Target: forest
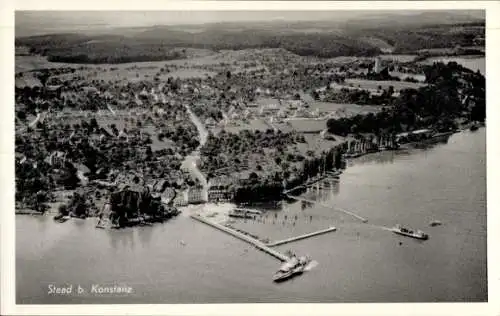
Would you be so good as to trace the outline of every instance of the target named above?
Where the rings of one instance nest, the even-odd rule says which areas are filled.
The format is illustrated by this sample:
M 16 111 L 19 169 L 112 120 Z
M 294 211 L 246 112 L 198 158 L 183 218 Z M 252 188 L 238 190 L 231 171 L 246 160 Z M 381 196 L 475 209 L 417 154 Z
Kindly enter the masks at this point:
M 130 35 L 85 35 L 68 33 L 16 38 L 16 46 L 27 46 L 31 53 L 47 56 L 50 61 L 77 63 L 117 63 L 179 59 L 186 58 L 185 53 L 175 48 L 197 48 L 217 51 L 226 49 L 235 50 L 254 48 L 282 48 L 301 56 L 313 56 L 327 58 L 342 56 L 373 56 L 381 53 L 381 44 L 392 46 L 394 52 L 401 53 L 415 52 L 424 49 L 475 45 L 477 37 L 484 37 L 484 28 L 469 28 L 453 29 L 453 25 L 445 25 L 430 27 L 401 27 L 394 28 L 390 26 L 375 29 L 359 27 L 355 25 L 335 31 L 306 32 L 300 29 L 287 31 L 286 25 L 276 25 L 277 30 L 264 26 L 253 25 L 245 28 L 243 23 L 242 29 L 208 28 L 198 33 L 175 30 L 168 26 L 156 26 Z
M 486 116 L 485 95 L 485 78 L 482 74 L 473 72 L 454 62 L 446 64 L 438 63 L 425 68 L 426 80 L 429 85 L 418 89 L 403 89 L 399 97 L 393 99 L 390 110 L 386 109 L 378 114 L 360 115 L 349 118 L 333 119 L 327 120 L 327 126 L 330 132 L 339 135 L 346 135 L 350 133 L 379 133 L 383 131 L 394 133 L 421 128 L 433 127 L 438 130 L 448 130 L 456 128 L 454 120 L 465 116 L 468 120 L 484 121 Z

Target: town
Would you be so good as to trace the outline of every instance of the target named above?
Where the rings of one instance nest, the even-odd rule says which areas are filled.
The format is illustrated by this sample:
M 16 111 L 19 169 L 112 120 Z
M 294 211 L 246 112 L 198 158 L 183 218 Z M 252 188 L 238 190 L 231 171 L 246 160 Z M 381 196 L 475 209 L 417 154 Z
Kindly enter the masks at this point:
M 488 301 L 486 125 L 485 10 L 299 11 L 281 11 L 16 11 L 15 25 L 14 153 L 15 183 L 15 220 L 15 230 L 16 304 L 148 304 L 436 302 Z
M 112 64 L 67 64 L 48 61 L 36 53 L 36 38 L 17 42 L 16 90 L 16 208 L 18 213 L 47 211 L 60 214 L 58 218 L 70 216 L 83 217 L 92 216 L 111 217 L 125 225 L 129 222 L 144 223 L 144 219 L 171 217 L 176 208 L 190 204 L 228 202 L 242 203 L 283 199 L 283 192 L 323 177 L 329 172 L 342 172 L 346 160 L 371 152 L 396 149 L 406 142 L 445 137 L 474 121 L 484 121 L 484 76 L 454 63 L 425 63 L 426 58 L 434 55 L 426 51 L 408 55 L 385 53 L 373 56 L 320 58 L 313 56 L 302 56 L 280 48 L 211 51 L 206 49 L 184 48 L 170 60 Z M 483 40 L 479 34 L 469 42 L 474 48 L 458 47 L 446 54 L 481 54 L 479 47 Z M 44 66 L 31 67 L 33 59 Z

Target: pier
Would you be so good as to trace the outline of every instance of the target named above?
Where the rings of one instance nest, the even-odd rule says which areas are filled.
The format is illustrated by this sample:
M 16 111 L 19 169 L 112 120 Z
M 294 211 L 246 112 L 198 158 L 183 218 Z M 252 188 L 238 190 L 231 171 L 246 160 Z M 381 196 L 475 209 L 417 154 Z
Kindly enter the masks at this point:
M 368 220 L 354 213 L 341 208 L 330 206 L 317 201 L 312 200 L 300 197 L 294 196 L 287 194 L 288 197 L 299 201 L 302 201 L 310 203 L 317 204 L 324 207 L 339 211 L 352 216 L 360 220 L 365 223 L 369 221 Z
M 267 244 L 268 247 L 272 247 L 276 246 L 281 245 L 295 241 L 323 234 L 337 230 L 335 229 L 337 228 L 332 226 L 326 229 L 306 234 L 278 241 L 270 243 Z
M 333 178 L 333 179 L 337 180 L 338 178 L 342 173 L 337 171 L 336 172 L 332 171 L 328 171 L 323 175 L 318 177 L 311 181 L 299 185 L 284 191 L 282 192 L 286 195 L 300 188 L 307 188 L 312 185 L 322 181 L 329 178 Z
M 271 248 L 265 244 L 253 238 L 241 233 L 222 225 L 208 220 L 198 215 L 191 215 L 190 217 L 201 222 L 218 229 L 248 243 L 253 245 L 260 250 L 265 252 L 282 261 L 287 261 L 291 258 Z

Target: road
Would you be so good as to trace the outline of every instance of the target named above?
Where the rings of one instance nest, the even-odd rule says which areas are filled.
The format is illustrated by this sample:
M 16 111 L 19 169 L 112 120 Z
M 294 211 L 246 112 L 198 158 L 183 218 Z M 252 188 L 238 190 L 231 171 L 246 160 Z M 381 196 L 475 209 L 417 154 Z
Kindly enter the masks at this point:
M 189 172 L 194 178 L 199 180 L 199 181 L 203 187 L 202 195 L 205 201 L 208 200 L 208 183 L 206 178 L 199 169 L 198 166 L 201 160 L 200 157 L 200 151 L 201 147 L 206 143 L 208 136 L 208 132 L 207 130 L 201 121 L 192 111 L 189 105 L 185 104 L 186 111 L 189 115 L 191 120 L 198 130 L 200 143 L 197 149 L 190 154 L 191 155 L 186 156 L 182 164 L 182 168 L 189 171 Z

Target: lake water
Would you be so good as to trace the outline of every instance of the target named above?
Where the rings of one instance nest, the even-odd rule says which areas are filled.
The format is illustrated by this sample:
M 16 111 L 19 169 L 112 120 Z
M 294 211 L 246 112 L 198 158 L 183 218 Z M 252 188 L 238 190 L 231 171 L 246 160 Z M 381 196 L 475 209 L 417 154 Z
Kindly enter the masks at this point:
M 456 62 L 461 65 L 474 71 L 479 70 L 484 76 L 486 73 L 486 68 L 485 57 L 469 56 L 447 57 L 444 56 L 440 57 L 433 57 L 429 58 L 422 62 L 426 64 L 431 64 L 435 62 L 441 62 L 445 63 L 452 62 Z
M 293 249 L 298 254 L 308 254 L 319 263 L 314 269 L 282 284 L 274 284 L 270 279 L 280 264 L 277 260 L 234 238 L 183 215 L 163 224 L 146 227 L 110 231 L 94 229 L 95 220 L 73 220 L 57 225 L 50 217 L 16 216 L 17 304 L 94 303 L 174 303 L 329 302 L 390 302 L 487 301 L 485 128 L 474 132 L 464 132 L 453 135 L 446 144 L 439 144 L 430 148 L 372 154 L 353 161 L 338 182 L 327 189 L 312 189 L 303 196 L 321 200 L 325 204 L 350 210 L 368 219 L 366 224 L 330 208 L 293 203 L 283 205 L 282 210 L 271 210 L 259 221 L 238 222 L 234 225 L 260 236 L 275 240 L 336 225 L 337 231 L 278 247 L 279 250 Z M 48 295 L 48 284 L 60 285 L 71 284 L 90 290 L 92 284 L 111 285 L 124 285 L 134 288 L 131 294 L 96 294 Z M 420 241 L 399 236 L 385 229 L 397 223 L 424 230 L 431 236 L 428 241 Z M 431 220 L 440 220 L 443 226 L 429 227 Z

